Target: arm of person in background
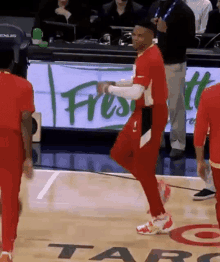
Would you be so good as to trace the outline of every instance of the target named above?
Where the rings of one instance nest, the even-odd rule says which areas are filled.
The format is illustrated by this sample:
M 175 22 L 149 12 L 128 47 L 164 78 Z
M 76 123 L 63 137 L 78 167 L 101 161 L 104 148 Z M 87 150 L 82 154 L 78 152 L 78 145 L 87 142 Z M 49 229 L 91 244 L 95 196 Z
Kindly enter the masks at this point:
M 71 17 L 72 13 L 66 9 L 62 7 L 59 7 L 55 9 L 55 13 L 58 15 L 62 15 L 65 16 L 65 17 L 68 23 L 68 19 Z
M 209 127 L 208 114 L 205 101 L 205 90 L 204 90 L 201 96 L 197 113 L 194 134 L 194 145 L 196 153 L 197 165 L 197 171 L 199 176 L 203 179 L 205 178 L 205 170 L 207 167 L 207 165 L 204 158 L 204 148 L 208 131 Z
M 169 31 L 170 31 L 170 34 L 175 36 L 175 45 L 178 47 L 184 47 L 189 48 L 194 46 L 195 42 L 195 16 L 193 12 L 193 10 L 190 14 L 186 14 L 183 18 L 178 20 L 173 24 L 171 24 L 167 26 Z M 166 33 L 161 33 L 162 37 L 163 37 L 163 41 L 160 42 L 166 41 Z
M 211 31 L 211 25 L 210 21 L 211 23 L 210 18 L 210 14 L 209 12 L 208 20 L 206 28 L 205 33 L 211 33 L 212 29 Z
M 215 25 L 215 21 L 213 19 L 212 12 L 209 12 L 208 16 L 208 20 L 206 28 L 205 33 L 214 33 L 213 30 L 213 25 Z
M 90 4 L 88 0 L 81 0 L 78 4 L 71 2 L 69 10 L 70 14 L 71 14 L 68 19 L 68 23 L 71 24 L 76 24 L 76 23 L 81 26 L 89 26 L 90 24 L 91 9 Z
M 148 9 L 148 17 L 151 19 L 153 19 L 155 15 L 157 9 L 159 5 L 160 1 L 158 0 L 159 1 L 154 1 Z
M 203 11 L 202 15 L 201 13 L 200 24 L 200 28 L 198 32 L 196 33 L 200 34 L 201 32 L 201 34 L 205 32 L 207 25 L 209 16 L 209 12 L 213 10 L 211 2 L 210 2 Z

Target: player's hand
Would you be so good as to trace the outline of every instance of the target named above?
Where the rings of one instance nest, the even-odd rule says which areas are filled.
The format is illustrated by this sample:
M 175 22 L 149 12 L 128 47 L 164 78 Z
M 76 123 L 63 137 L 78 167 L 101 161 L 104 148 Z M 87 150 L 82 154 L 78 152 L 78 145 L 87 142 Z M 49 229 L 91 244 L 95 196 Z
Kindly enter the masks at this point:
M 166 33 L 167 31 L 167 25 L 165 21 L 163 21 L 161 17 L 160 17 L 157 23 L 157 30 L 160 32 Z
M 209 167 L 205 161 L 205 160 L 203 161 L 198 161 L 197 164 L 197 173 L 204 181 L 206 176 L 206 171 Z
M 151 21 L 153 24 L 157 25 L 159 18 L 158 17 L 156 18 L 152 18 Z
M 33 162 L 31 158 L 26 158 L 23 164 L 23 172 L 25 175 L 27 179 L 32 179 L 33 177 Z
M 98 82 L 97 87 L 97 92 L 100 96 L 101 95 L 104 93 L 108 93 L 108 88 L 110 84 L 106 82 Z

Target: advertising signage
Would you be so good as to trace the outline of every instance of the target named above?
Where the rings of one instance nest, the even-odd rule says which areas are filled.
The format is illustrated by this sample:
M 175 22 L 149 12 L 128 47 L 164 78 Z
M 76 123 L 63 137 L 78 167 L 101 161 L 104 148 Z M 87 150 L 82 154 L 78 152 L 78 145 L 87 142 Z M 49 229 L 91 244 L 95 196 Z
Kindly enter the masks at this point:
M 133 75 L 133 65 L 108 64 L 100 63 L 86 63 L 46 62 L 30 61 L 30 65 L 28 69 L 28 75 L 27 79 L 32 83 L 34 91 L 34 97 L 36 112 L 42 112 L 42 127 L 66 128 L 69 129 L 73 128 L 88 129 L 102 129 L 121 130 L 131 115 L 135 108 L 135 102 L 130 100 L 110 95 L 98 95 L 96 91 L 96 85 L 98 81 L 118 81 L 131 79 Z M 220 74 L 218 68 L 187 67 L 186 75 L 185 90 L 186 122 L 186 132 L 193 134 L 197 110 L 201 94 L 204 89 L 220 82 Z M 170 124 L 168 120 L 165 132 L 170 132 Z

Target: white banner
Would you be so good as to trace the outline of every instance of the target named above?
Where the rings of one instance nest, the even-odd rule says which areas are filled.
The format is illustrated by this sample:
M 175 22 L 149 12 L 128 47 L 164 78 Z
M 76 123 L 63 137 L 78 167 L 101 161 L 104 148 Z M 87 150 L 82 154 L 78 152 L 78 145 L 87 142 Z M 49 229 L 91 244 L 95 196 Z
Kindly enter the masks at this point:
M 120 130 L 130 117 L 134 109 L 134 101 L 107 95 L 98 96 L 96 89 L 96 83 L 99 81 L 119 81 L 122 79 L 131 79 L 133 72 L 133 65 L 82 63 L 76 63 L 58 62 L 54 63 L 44 62 L 30 61 L 30 65 L 28 69 L 28 80 L 32 83 L 34 90 L 34 96 L 36 112 L 42 112 L 42 126 L 47 127 L 82 128 L 91 129 L 98 128 Z M 187 133 L 193 133 L 197 109 L 200 97 L 203 89 L 220 82 L 219 68 L 208 68 L 188 67 L 186 77 L 186 89 L 185 93 L 186 115 L 186 129 Z M 168 122 L 165 131 L 170 133 L 170 124 Z

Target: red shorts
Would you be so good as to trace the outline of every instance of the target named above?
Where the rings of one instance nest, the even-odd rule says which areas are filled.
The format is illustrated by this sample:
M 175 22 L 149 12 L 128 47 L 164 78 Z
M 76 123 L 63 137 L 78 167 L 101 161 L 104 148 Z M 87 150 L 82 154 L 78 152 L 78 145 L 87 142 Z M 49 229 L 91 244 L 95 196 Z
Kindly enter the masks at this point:
M 166 104 L 164 105 L 155 105 L 152 109 L 152 116 L 151 137 L 149 141 L 143 145 L 141 142 L 141 138 L 143 135 L 143 115 L 142 110 L 136 110 L 132 115 L 118 136 L 114 146 L 111 151 L 111 157 L 119 164 L 129 171 L 138 179 L 142 178 L 142 176 L 146 176 L 145 171 L 147 169 L 153 174 L 157 160 L 159 151 L 162 132 L 163 132 L 166 126 L 168 118 L 168 109 Z
M 10 173 L 14 173 L 18 174 L 22 173 L 22 166 L 25 158 L 23 142 L 22 138 L 22 134 L 10 129 L 0 129 L 0 167 L 3 168 L 7 169 Z

